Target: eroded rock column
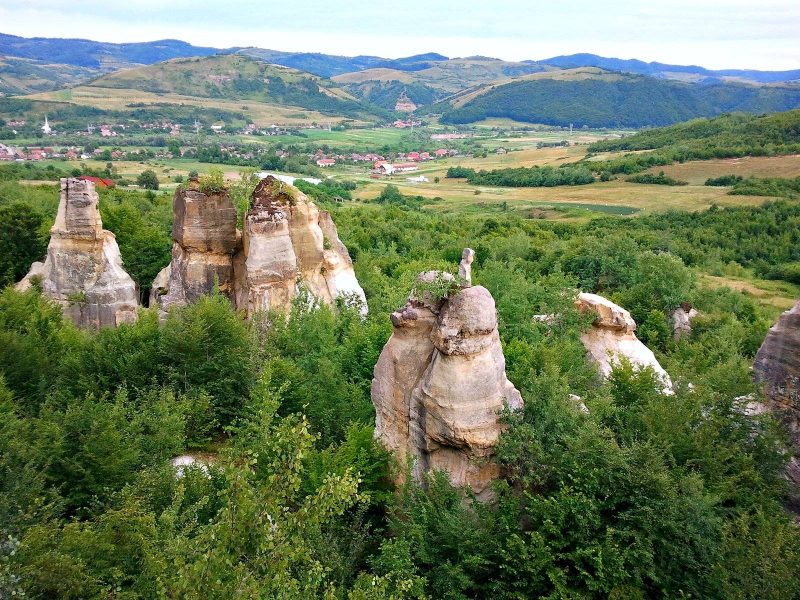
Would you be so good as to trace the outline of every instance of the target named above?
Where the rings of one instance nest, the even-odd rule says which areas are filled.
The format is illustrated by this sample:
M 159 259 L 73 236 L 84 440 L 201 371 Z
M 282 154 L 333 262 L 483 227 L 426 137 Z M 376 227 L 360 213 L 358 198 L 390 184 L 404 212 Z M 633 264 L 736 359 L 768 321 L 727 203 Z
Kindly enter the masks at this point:
M 403 308 L 392 314 L 393 333 L 383 350 L 374 371 L 372 399 L 376 409 L 376 437 L 396 456 L 402 469 L 410 461 L 412 477 L 422 484 L 428 471 L 444 470 L 454 485 L 470 487 L 481 500 L 491 498 L 490 483 L 501 475 L 499 468 L 492 460 L 494 448 L 503 429 L 499 413 L 507 406 L 514 410 L 522 407 L 522 397 L 506 377 L 505 362 L 498 334 L 495 304 L 491 294 L 481 286 L 459 288 L 450 276 L 454 288 L 445 298 L 437 299 L 423 293 L 413 294 Z M 423 273 L 418 280 L 422 285 L 444 275 L 436 273 Z M 401 471 L 397 483 L 402 483 L 406 471 Z
M 98 206 L 99 198 L 92 182 L 71 178 L 61 179 L 60 201 L 55 223 L 52 229 L 45 263 L 34 263 L 25 278 L 16 285 L 19 290 L 29 289 L 35 279 L 40 280 L 43 293 L 61 305 L 65 315 L 79 326 L 97 329 L 104 326 L 116 326 L 122 323 L 135 321 L 137 317 L 138 297 L 135 283 L 123 267 L 120 253 L 114 234 L 103 229 Z

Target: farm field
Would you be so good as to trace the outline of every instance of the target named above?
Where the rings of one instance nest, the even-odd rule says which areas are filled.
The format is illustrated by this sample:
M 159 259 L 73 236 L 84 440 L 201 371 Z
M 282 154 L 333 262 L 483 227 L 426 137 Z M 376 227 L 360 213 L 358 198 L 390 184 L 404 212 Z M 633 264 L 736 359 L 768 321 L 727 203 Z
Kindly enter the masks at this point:
M 129 104 L 154 104 L 165 103 L 219 109 L 234 112 L 246 112 L 254 122 L 261 126 L 268 126 L 272 124 L 295 126 L 315 122 L 337 124 L 347 119 L 341 116 L 325 115 L 319 112 L 302 108 L 265 103 L 249 100 L 229 100 L 213 98 L 206 98 L 169 93 L 160 94 L 132 89 L 118 89 L 83 86 L 71 89 L 28 95 L 25 99 L 58 102 L 62 102 L 84 106 L 89 106 L 105 110 L 129 110 Z
M 699 161 L 694 161 L 653 168 L 648 171 L 656 173 L 662 170 L 667 175 L 676 179 L 687 181 L 691 184 L 702 185 L 706 179 L 726 175 L 790 178 L 800 176 L 800 155 L 794 155 L 767 157 L 747 157 Z

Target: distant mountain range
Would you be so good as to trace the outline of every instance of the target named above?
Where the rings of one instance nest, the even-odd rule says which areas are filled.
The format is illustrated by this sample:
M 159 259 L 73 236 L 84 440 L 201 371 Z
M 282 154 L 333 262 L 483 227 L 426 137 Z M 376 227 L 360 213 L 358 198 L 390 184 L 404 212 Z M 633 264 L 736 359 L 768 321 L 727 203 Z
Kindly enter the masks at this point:
M 124 66 L 152 64 L 171 59 L 240 52 L 265 61 L 290 67 L 324 77 L 329 77 L 368 69 L 385 68 L 401 71 L 419 71 L 431 68 L 434 64 L 454 60 L 435 52 L 394 59 L 363 55 L 354 57 L 302 52 L 286 52 L 268 49 L 235 47 L 223 49 L 193 45 L 179 40 L 164 40 L 136 43 L 112 43 L 78 39 L 46 38 L 27 38 L 0 33 L 0 56 L 10 56 L 110 71 Z M 787 71 L 732 70 L 712 70 L 697 66 L 672 65 L 663 63 L 602 57 L 594 54 L 582 53 L 520 62 L 545 67 L 569 68 L 592 66 L 608 70 L 672 79 L 733 78 L 759 83 L 773 83 L 800 80 L 800 69 Z M 455 60 L 504 61 L 490 57 L 469 57 Z
M 417 114 L 437 115 L 446 123 L 469 123 L 492 117 L 504 117 L 523 122 L 598 127 L 637 127 L 661 125 L 733 111 L 760 113 L 800 108 L 800 71 L 723 70 L 580 54 L 514 62 L 485 56 L 450 58 L 432 52 L 394 59 L 371 56 L 345 56 L 244 47 L 220 49 L 196 46 L 177 40 L 119 44 L 71 39 L 29 38 L 0 34 L 0 95 L 29 95 L 30 100 L 124 110 L 173 101 L 207 108 L 211 103 L 228 112 L 251 110 L 250 118 L 297 122 L 303 119 L 350 119 L 360 122 L 387 122 L 397 117 L 395 106 L 399 97 L 408 98 L 418 106 Z

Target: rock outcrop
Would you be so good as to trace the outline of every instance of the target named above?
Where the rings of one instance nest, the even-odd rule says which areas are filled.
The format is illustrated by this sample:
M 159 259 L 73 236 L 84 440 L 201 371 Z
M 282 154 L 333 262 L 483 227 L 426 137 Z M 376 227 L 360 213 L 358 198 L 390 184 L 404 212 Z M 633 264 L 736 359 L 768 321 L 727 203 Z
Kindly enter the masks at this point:
M 171 264 L 160 272 L 153 284 L 151 294 L 151 305 L 157 303 L 162 311 L 166 312 L 171 306 L 188 304 L 211 292 L 216 282 L 221 292 L 228 294 L 232 289 L 233 267 L 233 256 L 239 245 L 236 224 L 236 210 L 227 192 L 207 194 L 199 190 L 197 184 L 192 182 L 188 188 L 181 188 L 176 191 L 173 204 L 173 226 L 172 230 L 173 244 Z
M 423 483 L 425 473 L 435 470 L 445 471 L 454 485 L 470 487 L 481 500 L 491 498 L 489 484 L 500 475 L 499 467 L 490 460 L 502 428 L 499 412 L 506 406 L 516 410 L 522 407 L 522 397 L 506 377 L 505 362 L 498 334 L 495 304 L 491 294 L 481 286 L 459 288 L 452 277 L 448 277 L 454 288 L 445 298 L 437 299 L 424 292 L 415 292 L 403 307 L 391 315 L 393 334 L 385 346 L 375 367 L 372 388 L 372 399 L 376 409 L 376 436 L 397 458 L 402 466 L 411 461 L 414 480 Z M 427 271 L 418 278 L 421 287 L 444 274 Z M 404 480 L 404 471 L 398 474 L 398 484 Z
M 782 314 L 776 324 L 771 328 L 756 355 L 753 367 L 754 380 L 762 386 L 766 397 L 766 406 L 787 428 L 793 448 L 793 456 L 787 466 L 786 475 L 792 485 L 792 509 L 800 515 L 800 300 L 793 308 Z
M 662 384 L 662 392 L 672 393 L 672 385 L 670 377 L 658 362 L 653 353 L 635 336 L 636 324 L 628 311 L 605 298 L 596 294 L 580 293 L 575 304 L 579 311 L 593 314 L 595 318 L 591 328 L 582 334 L 581 339 L 590 359 L 595 363 L 603 376 L 608 377 L 615 366 L 625 359 L 637 368 L 651 367 Z
M 34 263 L 25 278 L 17 284 L 17 289 L 23 290 L 32 286 L 34 278 L 39 278 L 43 294 L 61 305 L 66 316 L 81 327 L 98 329 L 104 326 L 116 326 L 122 323 L 135 321 L 137 317 L 138 297 L 135 283 L 124 269 L 114 234 L 103 229 L 98 206 L 99 199 L 92 182 L 70 178 L 61 180 L 60 202 L 55 223 L 51 229 L 51 237 L 44 263 Z
M 692 330 L 691 321 L 700 313 L 687 302 L 683 302 L 679 307 L 674 310 L 672 314 L 673 338 L 676 341 L 687 338 L 691 335 Z
M 360 305 L 362 312 L 366 313 L 366 299 L 354 273 L 352 262 L 346 248 L 340 240 L 335 226 L 328 212 L 318 210 L 315 204 L 297 189 L 270 176 L 260 182 L 253 193 L 250 209 L 244 219 L 243 247 L 235 261 L 235 297 L 237 307 L 250 314 L 260 309 L 274 309 L 288 311 L 298 290 L 298 282 L 305 286 L 314 299 L 330 304 L 340 297 L 349 296 Z
M 216 281 L 221 291 L 230 297 L 235 307 L 250 316 L 261 309 L 288 312 L 302 284 L 314 300 L 331 304 L 340 296 L 352 297 L 366 314 L 366 298 L 356 278 L 348 252 L 340 240 L 329 213 L 320 210 L 299 190 L 270 176 L 261 181 L 253 192 L 249 209 L 244 218 L 242 233 L 236 230 L 236 210 L 226 193 L 208 195 L 195 188 L 176 193 L 174 209 L 175 215 L 173 257 L 171 265 L 164 269 L 154 282 L 152 300 L 158 303 L 163 312 L 175 304 L 186 304 L 211 291 Z

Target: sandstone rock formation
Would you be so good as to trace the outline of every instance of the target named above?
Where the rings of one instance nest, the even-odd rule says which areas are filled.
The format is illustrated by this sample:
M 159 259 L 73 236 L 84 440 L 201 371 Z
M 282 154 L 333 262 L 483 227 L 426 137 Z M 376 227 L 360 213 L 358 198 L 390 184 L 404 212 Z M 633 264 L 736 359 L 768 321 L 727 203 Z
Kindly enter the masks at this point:
M 184 305 L 195 301 L 200 297 L 211 292 L 216 281 L 222 293 L 229 293 L 232 288 L 233 268 L 233 256 L 239 244 L 236 227 L 236 210 L 227 192 L 207 194 L 199 190 L 195 181 L 187 188 L 177 190 L 174 198 L 172 235 L 173 239 L 172 263 L 160 272 L 153 284 L 151 294 L 151 304 L 155 301 L 164 312 L 174 305 Z
M 662 384 L 662 392 L 672 393 L 672 384 L 669 376 L 658 362 L 654 355 L 635 335 L 636 324 L 628 311 L 603 297 L 595 294 L 580 293 L 575 304 L 580 312 L 593 313 L 595 317 L 592 328 L 582 334 L 581 339 L 591 360 L 597 365 L 600 372 L 604 377 L 608 377 L 616 365 L 624 358 L 637 368 L 651 367 Z
M 318 210 L 315 204 L 297 189 L 270 176 L 260 182 L 253 193 L 250 209 L 245 218 L 242 250 L 235 260 L 235 297 L 237 307 L 244 310 L 250 315 L 257 310 L 267 308 L 288 311 L 297 292 L 298 279 L 315 299 L 332 305 L 339 296 L 351 296 L 360 305 L 362 312 L 366 313 L 366 301 L 363 291 L 357 281 L 347 249 L 340 240 L 335 226 L 328 212 Z
M 416 481 L 424 483 L 424 473 L 435 470 L 444 470 L 456 486 L 469 485 L 480 499 L 487 499 L 492 495 L 488 485 L 500 475 L 499 467 L 490 460 L 502 429 L 499 413 L 505 405 L 515 410 L 522 407 L 522 397 L 506 377 L 505 362 L 497 330 L 497 320 L 494 299 L 484 287 L 455 288 L 446 298 L 438 299 L 424 292 L 414 293 L 403 307 L 391 315 L 393 334 L 385 346 L 375 367 L 372 388 L 372 399 L 376 409 L 376 436 L 398 459 L 401 464 L 412 461 L 412 475 Z M 420 283 L 429 283 L 443 274 L 428 271 L 417 278 Z M 404 480 L 401 472 L 398 483 Z
M 317 209 L 316 205 L 297 189 L 270 176 L 261 181 L 254 191 L 241 233 L 236 230 L 236 211 L 227 194 L 205 195 L 195 187 L 176 194 L 174 209 L 175 215 L 173 257 L 171 265 L 164 269 L 154 281 L 152 298 L 164 312 L 172 305 L 188 303 L 211 291 L 216 280 L 221 291 L 230 297 L 235 307 L 250 316 L 261 310 L 288 311 L 302 284 L 314 300 L 331 304 L 340 296 L 349 296 L 359 304 L 362 313 L 366 313 L 366 298 L 356 278 L 348 252 L 340 240 L 329 213 Z
M 51 229 L 51 237 L 44 263 L 34 263 L 25 278 L 17 284 L 17 289 L 25 290 L 31 286 L 34 278 L 40 278 L 43 294 L 61 304 L 65 315 L 79 326 L 97 329 L 104 326 L 116 326 L 122 323 L 135 321 L 137 317 L 138 297 L 135 283 L 124 269 L 114 234 L 103 229 L 98 206 L 99 199 L 92 182 L 70 178 L 61 180 L 60 202 L 55 223 Z
M 673 333 L 673 337 L 676 341 L 689 337 L 692 331 L 691 322 L 699 313 L 689 302 L 683 302 L 680 306 L 673 311 L 672 315 Z
M 771 328 L 757 353 L 753 367 L 755 381 L 763 386 L 767 407 L 787 426 L 794 455 L 787 467 L 786 474 L 792 485 L 792 509 L 800 515 L 800 300 L 793 308 L 783 313 L 775 325 Z

